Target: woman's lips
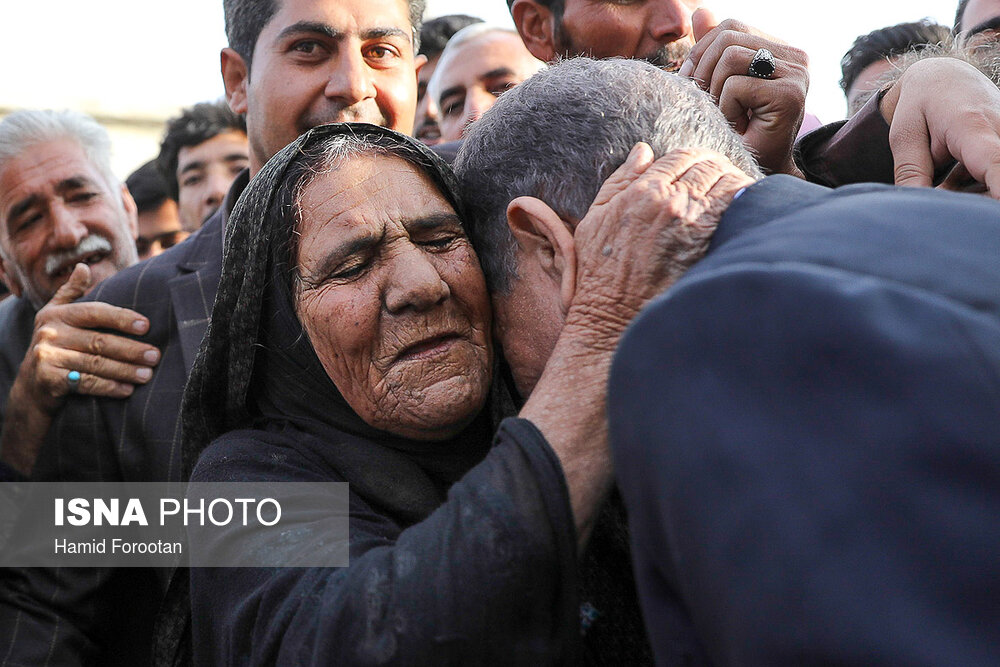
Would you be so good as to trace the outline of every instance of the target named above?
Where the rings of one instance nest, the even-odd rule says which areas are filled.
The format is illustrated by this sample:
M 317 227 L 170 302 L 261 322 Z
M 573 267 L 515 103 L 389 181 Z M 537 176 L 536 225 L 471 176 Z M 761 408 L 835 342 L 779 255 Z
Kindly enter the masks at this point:
M 397 361 L 402 360 L 417 360 L 434 357 L 446 353 L 456 343 L 462 338 L 457 333 L 448 333 L 425 339 L 417 343 L 408 346 L 401 351 L 397 356 Z

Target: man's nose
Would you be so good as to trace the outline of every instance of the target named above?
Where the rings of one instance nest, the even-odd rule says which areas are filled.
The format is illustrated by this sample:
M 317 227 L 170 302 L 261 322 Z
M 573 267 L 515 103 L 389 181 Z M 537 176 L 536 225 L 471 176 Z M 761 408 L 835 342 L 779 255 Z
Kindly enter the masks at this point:
M 693 30 L 691 20 L 692 10 L 684 0 L 659 0 L 649 3 L 649 15 L 647 21 L 648 31 L 652 39 L 662 44 L 666 44 L 693 34 Z
M 385 295 L 385 302 L 387 310 L 392 313 L 398 313 L 410 309 L 423 311 L 443 302 L 450 296 L 450 289 L 425 251 L 409 243 L 408 247 L 399 251 L 390 259 L 390 276 Z
M 344 48 L 340 55 L 336 60 L 330 73 L 324 93 L 326 97 L 336 100 L 347 107 L 376 96 L 376 92 L 369 67 L 359 49 Z
M 486 91 L 481 91 L 474 93 L 471 92 L 467 94 L 463 120 L 462 121 L 462 136 L 464 137 L 470 125 L 476 121 L 495 104 L 497 97 Z
M 219 168 L 211 171 L 207 177 L 208 180 L 204 195 L 204 203 L 205 207 L 213 212 L 221 205 L 230 186 L 234 179 L 230 176 L 227 168 L 220 166 Z
M 89 235 L 89 230 L 78 216 L 61 202 L 52 203 L 50 210 L 52 224 L 51 243 L 58 248 L 74 248 L 85 238 Z

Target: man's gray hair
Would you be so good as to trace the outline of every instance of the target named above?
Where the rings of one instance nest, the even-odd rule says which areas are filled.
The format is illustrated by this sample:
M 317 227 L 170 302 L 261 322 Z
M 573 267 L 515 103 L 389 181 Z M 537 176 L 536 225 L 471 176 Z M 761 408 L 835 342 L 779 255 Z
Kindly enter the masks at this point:
M 111 168 L 111 143 L 108 133 L 98 122 L 88 115 L 76 111 L 34 110 L 21 110 L 6 116 L 0 123 L 0 173 L 4 170 L 9 162 L 15 159 L 33 146 L 50 141 L 68 139 L 75 140 L 82 148 L 85 154 L 105 180 L 112 193 L 121 185 Z
M 560 217 L 575 224 L 584 216 L 603 182 L 623 163 L 634 145 L 642 140 L 649 143 L 657 157 L 676 148 L 705 148 L 721 153 L 754 179 L 762 176 L 757 164 L 710 97 L 689 80 L 662 71 L 647 62 L 623 59 L 599 60 L 575 58 L 556 64 L 501 95 L 492 109 L 470 127 L 454 165 L 469 216 L 468 227 L 491 291 L 505 293 L 516 274 L 516 243 L 506 223 L 506 206 L 519 196 L 533 196 L 547 203 Z

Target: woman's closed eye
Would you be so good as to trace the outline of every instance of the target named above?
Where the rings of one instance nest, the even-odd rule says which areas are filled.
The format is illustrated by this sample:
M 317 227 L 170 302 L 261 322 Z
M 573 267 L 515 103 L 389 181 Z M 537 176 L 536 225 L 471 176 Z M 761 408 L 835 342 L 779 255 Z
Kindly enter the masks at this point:
M 460 235 L 452 233 L 441 233 L 429 238 L 416 240 L 417 244 L 431 249 L 438 250 L 448 249 L 455 244 L 455 242 L 463 237 Z

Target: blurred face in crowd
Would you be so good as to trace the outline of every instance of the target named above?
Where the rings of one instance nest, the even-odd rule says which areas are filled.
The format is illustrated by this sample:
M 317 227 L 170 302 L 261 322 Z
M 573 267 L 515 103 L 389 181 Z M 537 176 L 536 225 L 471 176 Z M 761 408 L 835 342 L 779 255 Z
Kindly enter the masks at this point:
M 156 256 L 185 239 L 189 235 L 182 228 L 179 216 L 177 203 L 172 199 L 168 198 L 163 200 L 159 206 L 138 213 L 138 235 L 136 242 L 139 260 L 144 260 Z
M 242 131 L 232 130 L 220 133 L 200 144 L 182 147 L 178 154 L 177 178 L 178 188 L 178 201 L 181 223 L 186 231 L 191 232 L 199 229 L 221 204 L 230 186 L 240 172 L 249 165 L 247 136 Z
M 865 94 L 877 89 L 879 78 L 887 72 L 893 69 L 894 59 L 881 58 L 864 68 L 855 79 L 846 93 L 849 115 L 854 115 L 862 105 L 861 101 Z
M 137 261 L 135 244 L 136 228 L 135 203 L 124 186 L 113 187 L 93 164 L 77 141 L 67 138 L 36 144 L 8 163 L 0 174 L 0 245 L 3 251 L 3 278 L 14 294 L 27 297 L 37 309 L 45 304 L 68 278 L 77 263 L 89 264 L 94 284 Z
M 412 132 L 416 103 L 416 64 L 408 6 L 404 0 L 278 0 L 278 10 L 258 36 L 250 68 L 233 49 L 223 50 L 222 67 L 229 105 L 235 112 L 246 114 L 250 147 L 250 173 L 256 173 L 271 156 L 304 132 L 316 126 L 334 122 L 366 122 L 388 127 L 408 134 Z
M 351 407 L 367 424 L 405 437 L 428 440 L 448 438 L 466 426 L 482 408 L 488 392 L 492 355 L 490 339 L 491 314 L 484 279 L 477 257 L 454 210 L 426 175 L 400 158 L 367 155 L 354 157 L 333 171 L 317 176 L 301 193 L 295 310 L 326 372 Z
M 545 65 L 530 54 L 516 33 L 497 30 L 475 36 L 446 51 L 442 56 L 429 89 L 439 109 L 441 141 L 453 141 L 462 138 L 467 126 L 476 120 L 493 105 L 500 94 L 528 78 Z
M 551 11 L 536 0 L 516 0 L 511 9 L 514 21 L 527 47 L 538 58 L 549 62 L 561 55 L 586 55 L 596 58 L 620 57 L 645 59 L 660 67 L 677 68 L 683 61 L 694 42 L 691 18 L 693 11 L 701 4 L 701 0 L 564 0 L 564 10 L 561 18 L 552 16 Z
M 422 142 L 430 146 L 436 145 L 441 142 L 439 122 L 440 116 L 438 107 L 428 96 L 428 85 L 440 59 L 440 54 L 430 59 L 420 68 L 418 76 L 417 102 L 416 115 L 414 127 L 414 136 Z

